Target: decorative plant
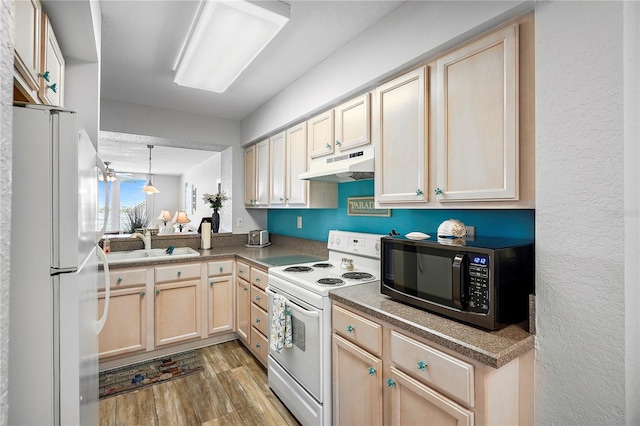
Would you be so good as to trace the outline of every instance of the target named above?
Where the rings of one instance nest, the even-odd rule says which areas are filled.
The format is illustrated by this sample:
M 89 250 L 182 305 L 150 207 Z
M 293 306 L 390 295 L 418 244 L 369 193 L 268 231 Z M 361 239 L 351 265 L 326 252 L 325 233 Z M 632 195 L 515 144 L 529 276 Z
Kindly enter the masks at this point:
M 203 200 L 211 205 L 209 206 L 216 211 L 222 208 L 223 202 L 228 200 L 228 198 L 224 192 L 222 192 L 215 194 L 211 194 L 205 193 L 203 196 Z
M 134 233 L 136 229 L 148 227 L 151 222 L 151 217 L 150 212 L 147 212 L 145 203 L 141 203 L 132 208 L 128 209 L 126 212 L 126 216 L 124 220 L 126 229 L 130 233 Z

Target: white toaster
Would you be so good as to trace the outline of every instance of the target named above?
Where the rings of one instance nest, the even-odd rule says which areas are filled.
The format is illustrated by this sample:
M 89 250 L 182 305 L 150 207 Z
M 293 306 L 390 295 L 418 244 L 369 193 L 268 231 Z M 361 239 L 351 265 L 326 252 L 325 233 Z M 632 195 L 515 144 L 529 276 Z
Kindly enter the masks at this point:
M 266 230 L 253 230 L 248 232 L 248 245 L 252 245 L 261 246 L 269 243 L 269 232 Z

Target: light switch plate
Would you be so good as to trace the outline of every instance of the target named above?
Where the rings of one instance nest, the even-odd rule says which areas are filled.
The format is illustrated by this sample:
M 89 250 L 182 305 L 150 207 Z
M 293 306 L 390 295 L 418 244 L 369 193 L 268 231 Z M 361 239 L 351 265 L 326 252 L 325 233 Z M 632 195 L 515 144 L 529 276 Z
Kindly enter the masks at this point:
M 302 218 L 303 217 L 299 216 L 297 218 L 297 227 L 298 229 L 302 229 Z

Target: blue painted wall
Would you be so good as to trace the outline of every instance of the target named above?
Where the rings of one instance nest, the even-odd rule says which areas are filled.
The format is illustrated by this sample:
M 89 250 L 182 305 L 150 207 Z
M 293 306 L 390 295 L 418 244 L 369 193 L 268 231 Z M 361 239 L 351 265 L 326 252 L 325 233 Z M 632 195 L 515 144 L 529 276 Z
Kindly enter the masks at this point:
M 387 234 L 392 229 L 403 235 L 411 231 L 430 232 L 435 231 L 440 223 L 451 218 L 457 219 L 468 225 L 475 225 L 477 236 L 490 236 L 534 239 L 535 212 L 531 209 L 489 210 L 421 209 L 392 209 L 391 217 L 356 217 L 347 215 L 347 197 L 373 196 L 374 192 L 373 180 L 352 182 L 338 184 L 338 209 L 269 209 L 268 214 L 268 229 L 271 233 L 322 241 L 326 241 L 329 230 L 335 229 L 359 232 Z M 296 218 L 302 216 L 303 229 L 296 229 Z

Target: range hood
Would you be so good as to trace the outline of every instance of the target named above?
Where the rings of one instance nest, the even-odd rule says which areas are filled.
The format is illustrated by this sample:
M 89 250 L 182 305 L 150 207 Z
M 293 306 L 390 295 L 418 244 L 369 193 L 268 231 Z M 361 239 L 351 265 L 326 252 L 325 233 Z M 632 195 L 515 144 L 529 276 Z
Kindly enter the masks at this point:
M 347 182 L 359 180 L 373 179 L 374 175 L 374 147 L 368 147 L 357 151 L 312 161 L 308 171 L 303 173 L 297 177 L 302 180 L 337 182 Z

